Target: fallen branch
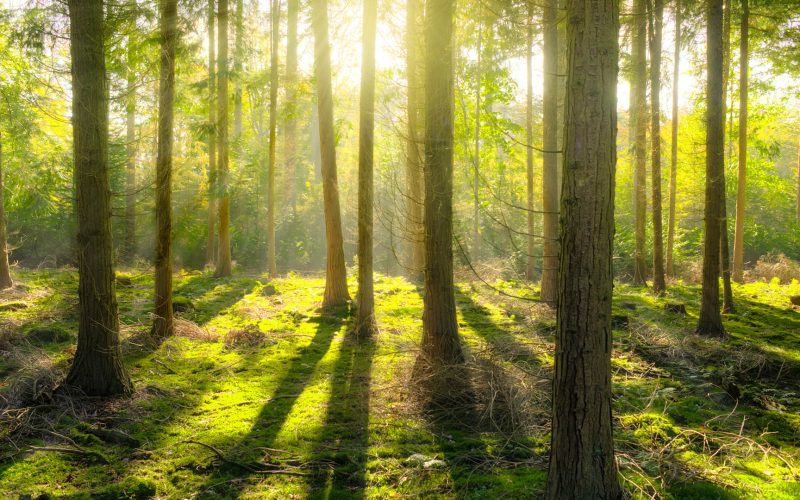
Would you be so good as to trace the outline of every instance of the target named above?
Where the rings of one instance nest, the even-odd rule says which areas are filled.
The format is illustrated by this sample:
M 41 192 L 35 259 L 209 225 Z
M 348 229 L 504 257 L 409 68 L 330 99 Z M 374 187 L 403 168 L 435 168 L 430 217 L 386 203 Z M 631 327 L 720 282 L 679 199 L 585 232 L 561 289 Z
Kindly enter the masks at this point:
M 281 469 L 273 469 L 271 470 L 254 467 L 250 465 L 234 461 L 228 458 L 217 448 L 209 444 L 193 440 L 185 440 L 184 443 L 197 445 L 205 448 L 213 452 L 220 461 L 227 464 L 247 471 L 254 474 L 284 475 L 299 476 L 306 477 L 311 475 L 303 472 Z

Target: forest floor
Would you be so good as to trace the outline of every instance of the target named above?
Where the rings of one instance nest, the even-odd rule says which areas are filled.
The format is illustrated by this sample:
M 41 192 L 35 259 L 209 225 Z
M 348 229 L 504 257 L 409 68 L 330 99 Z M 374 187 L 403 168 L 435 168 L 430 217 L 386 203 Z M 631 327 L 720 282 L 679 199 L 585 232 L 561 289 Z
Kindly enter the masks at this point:
M 475 398 L 467 410 L 474 415 L 460 423 L 418 406 L 410 376 L 420 339 L 422 304 L 419 288 L 400 278 L 378 276 L 375 291 L 380 332 L 370 343 L 351 339 L 349 310 L 320 312 L 323 279 L 293 275 L 277 280 L 242 275 L 219 281 L 202 272 L 175 275 L 180 317 L 177 336 L 155 345 L 147 339 L 152 282 L 150 271 L 119 272 L 118 287 L 125 361 L 136 388 L 132 398 L 107 401 L 68 397 L 53 391 L 75 349 L 77 276 L 74 270 L 17 271 L 17 288 L 0 295 L 0 497 L 38 495 L 110 498 L 263 497 L 286 498 L 395 498 L 399 497 L 530 498 L 542 490 L 546 477 L 555 319 L 548 307 L 467 284 L 458 286 L 457 302 L 461 335 L 468 351 L 468 371 Z M 675 283 L 663 299 L 622 284 L 615 288 L 613 365 L 615 438 L 624 487 L 638 498 L 800 498 L 800 313 L 789 303 L 800 287 L 796 284 L 758 283 L 734 287 L 738 312 L 725 317 L 731 337 L 724 341 L 693 336 L 700 289 Z M 520 283 L 498 282 L 494 285 L 511 295 L 536 296 Z M 686 304 L 687 316 L 664 308 L 670 303 Z

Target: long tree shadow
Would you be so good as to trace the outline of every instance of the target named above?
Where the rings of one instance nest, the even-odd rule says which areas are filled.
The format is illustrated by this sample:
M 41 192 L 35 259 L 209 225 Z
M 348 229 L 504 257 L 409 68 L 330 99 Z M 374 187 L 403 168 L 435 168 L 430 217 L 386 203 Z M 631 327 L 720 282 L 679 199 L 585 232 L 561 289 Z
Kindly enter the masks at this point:
M 190 300 L 193 305 L 183 314 L 189 319 L 202 326 L 206 324 L 225 310 L 238 302 L 246 295 L 253 292 L 254 288 L 259 285 L 259 281 L 251 277 L 214 278 L 209 272 L 192 276 L 186 280 L 182 280 L 176 287 L 173 296 L 178 297 L 184 297 Z

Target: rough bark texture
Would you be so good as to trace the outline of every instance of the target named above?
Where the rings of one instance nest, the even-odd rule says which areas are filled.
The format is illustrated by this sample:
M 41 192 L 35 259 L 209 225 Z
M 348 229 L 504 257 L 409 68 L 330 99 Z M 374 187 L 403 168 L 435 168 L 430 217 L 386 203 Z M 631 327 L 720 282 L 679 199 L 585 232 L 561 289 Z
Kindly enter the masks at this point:
M 727 161 L 731 156 L 732 151 L 729 144 L 727 157 L 723 164 L 720 197 L 720 260 L 723 288 L 723 312 L 727 314 L 734 312 L 731 281 L 731 265 L 727 211 L 726 176 L 726 167 Z M 723 93 L 722 102 L 723 110 L 722 114 L 724 119 L 727 112 L 728 85 L 730 68 L 730 34 L 731 4 L 730 0 L 724 0 L 723 23 Z M 732 121 L 729 121 L 729 128 L 732 128 Z
M 458 330 L 454 295 L 452 242 L 453 238 L 453 163 L 454 119 L 453 21 L 454 2 L 450 0 L 427 0 L 424 35 L 426 48 L 425 75 L 425 209 L 424 215 L 426 262 L 422 349 L 421 360 L 436 367 L 457 364 L 464 361 Z
M 102 0 L 68 0 L 71 36 L 73 106 L 73 141 L 76 187 L 76 202 L 78 221 L 77 251 L 79 279 L 79 326 L 77 350 L 65 383 L 93 396 L 127 395 L 132 392 L 132 384 L 122 362 L 119 341 L 119 325 L 113 264 L 110 195 L 108 160 L 108 108 L 103 30 L 104 12 Z
M 704 335 L 725 336 L 720 311 L 719 288 L 720 266 L 720 217 L 721 211 L 719 190 L 724 188 L 722 182 L 724 171 L 724 107 L 722 102 L 723 96 L 723 60 L 722 0 L 708 0 L 707 9 L 707 109 L 706 128 L 707 132 L 706 161 L 705 228 L 701 309 L 697 332 Z
M 536 273 L 535 238 L 535 218 L 534 185 L 533 151 L 532 147 L 533 139 L 533 46 L 534 42 L 533 33 L 533 4 L 528 4 L 529 14 L 527 19 L 526 40 L 526 142 L 528 146 L 526 150 L 526 165 L 527 223 L 527 251 L 526 278 L 531 282 L 534 278 Z
M 645 285 L 647 276 L 646 251 L 647 188 L 646 169 L 647 139 L 647 63 L 646 59 L 647 33 L 647 23 L 646 0 L 633 0 L 633 25 L 631 62 L 633 69 L 631 87 L 631 117 L 634 136 L 634 205 L 635 227 L 634 272 L 633 280 L 635 285 Z
M 553 388 L 552 440 L 546 498 L 556 499 L 569 498 L 622 498 L 622 491 L 618 481 L 612 436 L 611 356 L 612 344 L 611 316 L 613 277 L 614 200 L 616 153 L 616 91 L 619 53 L 618 40 L 619 20 L 618 5 L 615 0 L 571 0 L 568 4 L 567 43 L 568 47 L 567 97 L 565 110 L 564 179 L 561 209 L 561 247 L 557 335 Z
M 661 115 L 660 99 L 661 85 L 661 59 L 663 16 L 663 0 L 653 0 L 650 18 L 650 40 L 651 124 L 651 171 L 652 193 L 653 247 L 653 293 L 662 294 L 666 289 L 664 262 L 663 222 L 662 206 L 661 143 L 661 127 L 660 123 Z
M 557 67 L 559 46 L 558 35 L 558 8 L 557 0 L 547 0 L 544 10 L 543 41 L 543 146 L 545 152 L 543 156 L 542 188 L 543 202 L 543 233 L 544 238 L 541 289 L 541 300 L 551 305 L 555 305 L 558 292 L 558 270 L 559 248 L 558 205 L 559 201 L 558 182 L 558 146 L 558 71 Z
M 406 65 L 408 87 L 407 104 L 408 122 L 406 155 L 407 225 L 408 254 L 410 258 L 408 264 L 410 276 L 416 280 L 423 275 L 425 264 L 425 254 L 423 220 L 424 203 L 423 144 L 421 121 L 422 97 L 421 71 L 423 66 L 420 54 L 420 38 L 419 34 L 422 14 L 421 0 L 407 0 L 406 39 L 407 60 Z
M 739 154 L 737 188 L 735 229 L 733 259 L 733 279 L 739 283 L 743 282 L 744 252 L 744 232 L 746 193 L 746 177 L 748 153 L 747 125 L 748 115 L 748 84 L 749 62 L 749 7 L 748 0 L 741 0 L 742 9 L 741 20 L 740 49 L 740 82 L 739 86 L 740 92 L 739 117 Z
M 0 136 L 0 289 L 6 289 L 13 286 L 13 281 L 10 272 L 10 268 L 8 256 L 7 241 L 7 229 L 5 213 L 4 194 L 3 162 L 2 149 L 2 136 Z
M 156 168 L 156 209 L 157 231 L 155 254 L 155 308 L 152 335 L 161 338 L 174 334 L 174 323 L 172 303 L 172 211 L 171 203 L 174 106 L 175 66 L 175 53 L 177 37 L 177 0 L 162 0 L 161 5 L 160 33 L 161 39 L 160 73 L 159 119 L 158 126 L 158 150 Z
M 376 30 L 377 20 L 377 0 L 364 0 L 360 108 L 359 160 L 358 183 L 358 292 L 357 301 L 358 311 L 356 325 L 357 335 L 362 338 L 372 335 L 375 326 L 373 282 L 373 189 L 374 123 Z
M 132 66 L 134 57 L 132 39 L 129 35 L 127 42 L 127 58 L 128 62 L 127 77 L 126 118 L 126 167 L 124 235 L 123 259 L 127 262 L 132 262 L 136 255 L 136 196 L 137 192 L 136 181 L 136 125 L 135 121 L 136 105 L 136 73 Z
M 334 130 L 331 74 L 330 49 L 328 34 L 328 0 L 312 0 L 312 25 L 315 41 L 315 62 L 314 66 L 317 90 L 321 162 L 321 170 L 323 185 L 324 212 L 326 231 L 326 249 L 327 253 L 326 282 L 322 306 L 327 307 L 344 305 L 350 299 L 346 281 L 346 271 L 343 248 L 343 241 L 338 186 Z
M 277 122 L 278 76 L 278 55 L 280 32 L 280 0 L 272 0 L 271 13 L 272 26 L 271 31 L 270 90 L 269 113 L 269 152 L 267 180 L 267 269 L 269 276 L 273 277 L 277 275 L 276 256 L 275 215 L 275 183 Z
M 208 7 L 208 40 L 209 48 L 208 71 L 208 118 L 209 122 L 208 141 L 208 209 L 206 255 L 206 265 L 212 265 L 216 264 L 217 250 L 216 230 L 217 208 L 216 200 L 217 196 L 216 168 L 217 156 L 217 142 L 216 95 L 216 53 L 215 20 L 216 16 L 215 9 L 215 0 L 209 0 Z
M 228 15 L 229 7 L 228 0 L 218 0 L 218 86 L 217 90 L 218 120 L 217 132 L 219 148 L 217 175 L 219 198 L 219 235 L 218 252 L 215 275 L 219 277 L 231 276 L 232 271 L 230 236 L 230 198 L 228 189 L 229 163 L 229 150 L 228 83 L 229 79 L 228 62 Z
M 296 142 L 295 137 L 297 129 L 296 111 L 297 105 L 297 57 L 298 37 L 297 33 L 298 19 L 298 0 L 287 0 L 287 49 L 285 75 L 286 103 L 286 120 L 284 128 L 285 185 L 285 203 L 293 215 L 296 209 Z
M 682 19 L 681 0 L 675 0 L 674 14 L 675 22 L 675 41 L 673 67 L 672 106 L 671 141 L 671 154 L 669 192 L 668 225 L 666 256 L 666 274 L 671 277 L 675 275 L 674 264 L 674 249 L 676 222 L 677 171 L 678 167 L 678 143 L 679 109 L 678 101 L 679 97 L 680 59 L 682 28 L 681 23 Z

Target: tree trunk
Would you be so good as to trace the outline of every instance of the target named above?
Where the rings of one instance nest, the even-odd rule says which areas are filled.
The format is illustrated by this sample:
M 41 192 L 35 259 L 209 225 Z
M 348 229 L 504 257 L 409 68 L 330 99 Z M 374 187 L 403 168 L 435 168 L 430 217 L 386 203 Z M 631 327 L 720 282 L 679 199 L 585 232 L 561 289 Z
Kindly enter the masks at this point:
M 298 36 L 297 38 L 299 0 L 287 0 L 287 46 L 285 83 L 286 91 L 286 120 L 284 130 L 285 182 L 285 202 L 293 215 L 296 210 L 296 162 L 297 104 L 297 58 Z
M 798 148 L 797 171 L 797 185 L 796 206 L 796 219 L 799 224 L 800 222 L 800 138 L 798 141 Z
M 748 115 L 748 83 L 749 61 L 749 7 L 748 0 L 741 0 L 742 9 L 741 22 L 740 51 L 740 83 L 739 87 L 740 93 L 739 118 L 739 154 L 737 188 L 736 213 L 733 260 L 733 279 L 739 283 L 743 282 L 744 246 L 744 231 L 746 195 L 746 176 L 748 153 L 747 125 Z
M 218 89 L 217 99 L 218 111 L 218 127 L 217 131 L 219 148 L 218 165 L 217 172 L 218 176 L 219 206 L 219 236 L 217 265 L 215 273 L 216 277 L 226 277 L 231 275 L 232 271 L 230 236 L 229 230 L 230 218 L 230 200 L 228 184 L 229 169 L 228 84 L 229 77 L 228 64 L 228 15 L 229 7 L 228 0 L 218 0 Z
M 270 277 L 277 277 L 276 254 L 275 221 L 275 186 L 276 152 L 277 110 L 278 86 L 278 56 L 280 32 L 280 0 L 272 0 L 271 13 L 272 26 L 271 31 L 270 89 L 269 146 L 269 157 L 267 189 L 267 269 Z
M 653 234 L 653 293 L 662 294 L 666 291 L 666 285 L 664 265 L 664 257 L 662 201 L 661 170 L 661 130 L 660 126 L 661 112 L 660 103 L 661 81 L 661 59 L 663 16 L 663 0 L 653 0 L 650 21 L 650 43 L 651 121 L 651 164 Z
M 334 129 L 330 53 L 330 47 L 328 35 L 328 0 L 312 0 L 312 25 L 315 41 L 315 62 L 314 66 L 317 89 L 321 161 L 321 171 L 323 183 L 324 213 L 325 218 L 327 255 L 326 282 L 322 306 L 329 307 L 344 305 L 350 299 L 347 287 L 338 186 Z
M 723 313 L 728 314 L 734 312 L 731 281 L 730 249 L 727 212 L 726 171 L 727 159 L 731 158 L 732 152 L 729 144 L 727 157 L 723 163 L 720 196 L 720 262 L 723 285 Z M 723 120 L 727 112 L 727 100 L 729 84 L 730 62 L 730 36 L 731 0 L 724 0 L 723 5 L 723 93 L 722 101 L 723 111 Z M 732 121 L 729 121 L 729 128 L 732 128 Z
M 619 16 L 617 0 L 570 0 L 567 13 L 568 75 L 565 113 L 564 181 L 561 205 L 561 249 L 557 322 L 557 338 L 553 386 L 553 408 L 551 449 L 546 498 L 622 498 L 613 448 L 611 373 L 612 332 L 611 317 L 613 280 L 612 258 L 613 254 L 617 110 L 616 92 L 619 48 L 618 44 Z
M 420 75 L 422 64 L 419 54 L 420 46 L 419 26 L 422 15 L 421 0 L 407 0 L 406 38 L 407 62 L 406 68 L 408 87 L 407 103 L 408 123 L 406 157 L 406 183 L 407 195 L 406 206 L 408 231 L 407 231 L 409 263 L 409 275 L 417 281 L 424 272 L 425 263 L 424 259 L 425 255 L 423 219 L 424 197 L 422 136 L 420 120 L 420 112 L 422 107 Z
M 672 111 L 671 138 L 671 162 L 669 190 L 669 204 L 667 246 L 666 253 L 666 272 L 668 276 L 675 277 L 674 262 L 674 249 L 676 222 L 677 169 L 678 163 L 679 95 L 680 59 L 682 28 L 681 23 L 682 19 L 681 6 L 681 0 L 675 0 L 674 14 L 675 18 L 675 45 L 673 65 Z
M 217 195 L 216 163 L 217 159 L 217 134 L 216 103 L 215 99 L 216 93 L 216 74 L 215 67 L 216 63 L 215 48 L 216 44 L 215 35 L 215 0 L 209 0 L 208 9 L 208 42 L 209 46 L 208 73 L 208 117 L 209 121 L 208 142 L 208 213 L 207 226 L 206 265 L 215 265 L 217 255 L 215 226 L 217 215 L 216 201 Z
M 633 68 L 631 90 L 632 103 L 631 116 L 635 136 L 634 147 L 634 197 L 635 232 L 634 273 L 633 280 L 635 285 L 645 285 L 647 274 L 646 256 L 647 180 L 646 170 L 647 138 L 647 63 L 646 59 L 647 25 L 646 0 L 633 0 L 633 35 L 631 60 Z
M 722 182 L 724 171 L 724 106 L 722 102 L 723 94 L 723 43 L 722 0 L 708 0 L 707 11 L 707 118 L 705 224 L 702 297 L 700 316 L 696 333 L 704 335 L 723 337 L 725 333 L 720 313 L 719 288 L 720 264 L 720 217 L 721 211 L 719 190 L 724 188 Z
M 481 251 L 480 232 L 480 172 L 481 164 L 480 157 L 481 151 L 480 142 L 481 120 L 482 61 L 482 49 L 483 27 L 481 13 L 482 2 L 478 5 L 477 61 L 475 81 L 476 86 L 475 95 L 475 113 L 473 181 L 473 217 L 472 221 L 473 227 L 471 260 L 476 263 L 480 258 Z
M 155 307 L 154 322 L 151 334 L 158 338 L 164 338 L 174 333 L 174 324 L 172 304 L 172 217 L 171 196 L 172 182 L 175 67 L 175 56 L 177 37 L 177 0 L 162 0 L 161 23 L 160 90 L 159 102 L 158 149 L 156 172 L 156 208 L 157 232 L 155 254 Z
M 534 278 L 536 267 L 535 244 L 535 218 L 534 185 L 533 151 L 532 147 L 533 140 L 533 46 L 534 42 L 533 31 L 533 4 L 528 4 L 528 12 L 526 34 L 526 152 L 527 208 L 527 244 L 526 279 L 531 282 Z
M 557 66 L 559 46 L 557 0 L 547 0 L 544 10 L 543 40 L 543 144 L 545 152 L 543 156 L 543 229 L 544 236 L 541 290 L 541 300 L 555 307 L 558 293 L 559 225 L 558 160 L 558 116 L 558 70 Z
M 136 180 L 136 125 L 135 121 L 136 105 L 136 72 L 132 69 L 134 54 L 131 35 L 127 40 L 127 83 L 126 116 L 126 154 L 127 158 L 126 169 L 125 222 L 123 259 L 130 264 L 135 259 L 136 253 L 136 197 L 137 193 Z
M 7 229 L 5 213 L 4 190 L 2 143 L 2 136 L 0 136 L 0 289 L 4 289 L 11 288 L 14 284 L 10 274 L 10 268 L 8 256 L 7 237 Z
M 236 148 L 239 148 L 239 143 L 242 131 L 242 81 L 244 37 L 243 28 L 243 0 L 235 0 L 235 43 L 233 68 L 234 76 L 234 127 L 233 138 Z
M 119 340 L 119 325 L 113 261 L 108 153 L 108 108 L 103 28 L 104 12 L 102 0 L 68 0 L 71 37 L 74 153 L 78 226 L 77 249 L 79 280 L 79 325 L 77 351 L 64 384 L 78 388 L 88 395 L 96 396 L 129 395 L 132 391 L 132 384 L 122 362 Z
M 464 359 L 458 331 L 454 294 L 452 241 L 453 237 L 453 163 L 454 119 L 453 21 L 454 5 L 453 0 L 427 0 L 424 37 L 426 46 L 425 77 L 425 206 L 424 214 L 426 263 L 421 362 L 434 368 L 463 363 Z
M 356 323 L 356 331 L 359 338 L 365 338 L 372 335 L 375 327 L 373 284 L 373 179 L 374 129 L 375 71 L 375 56 L 377 13 L 377 0 L 364 0 L 361 83 L 358 187 L 358 315 Z

